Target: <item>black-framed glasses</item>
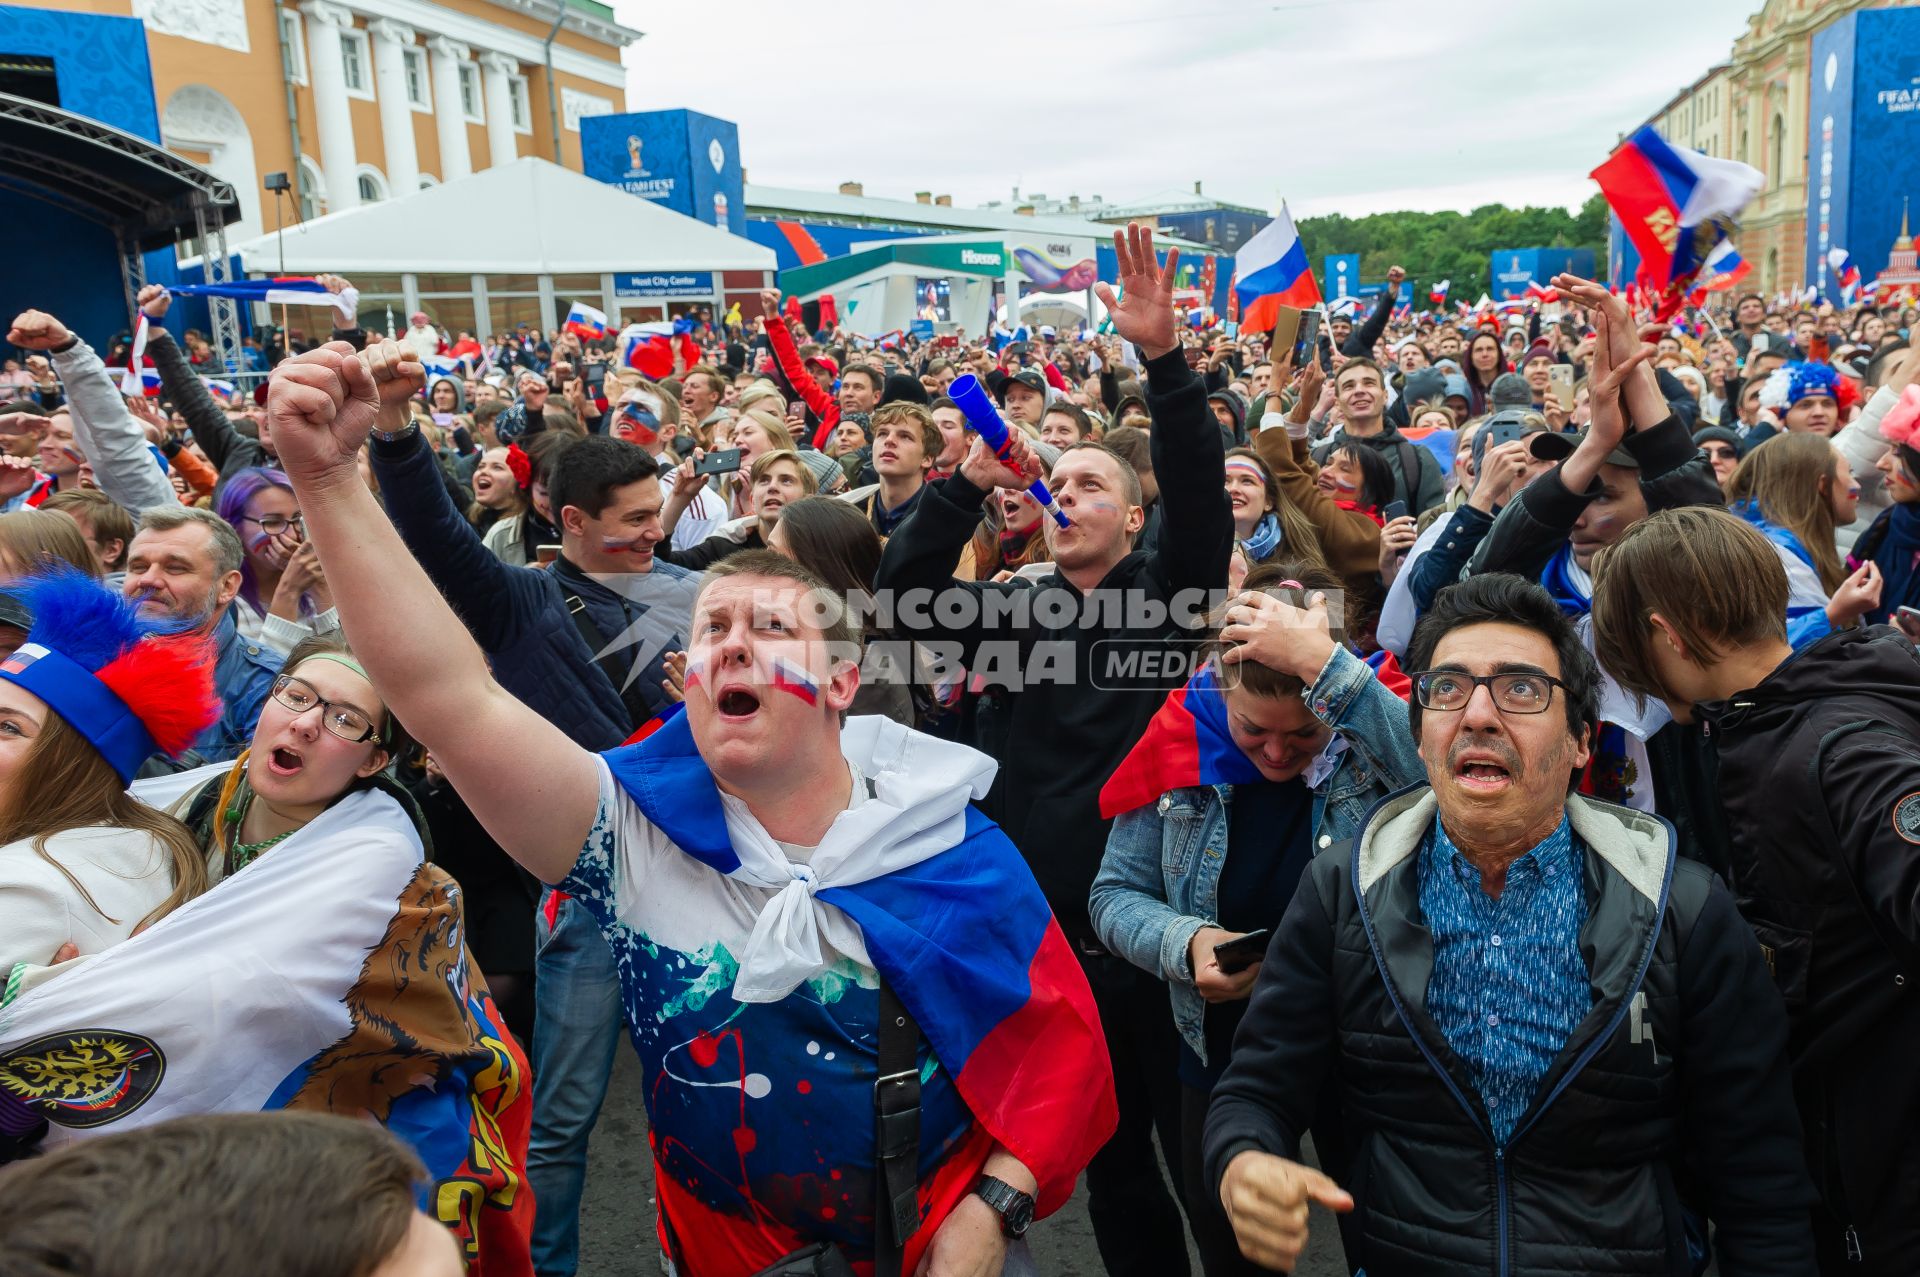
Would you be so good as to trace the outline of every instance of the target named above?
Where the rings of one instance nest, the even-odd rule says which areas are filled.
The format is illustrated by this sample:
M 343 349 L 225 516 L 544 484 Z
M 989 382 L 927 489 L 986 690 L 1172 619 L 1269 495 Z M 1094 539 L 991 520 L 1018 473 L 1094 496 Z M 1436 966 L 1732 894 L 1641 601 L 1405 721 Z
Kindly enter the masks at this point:
M 270 694 L 276 702 L 297 715 L 318 706 L 323 710 L 321 721 L 327 731 L 351 743 L 363 743 L 374 738 L 378 730 L 369 716 L 353 706 L 329 701 L 319 695 L 312 685 L 294 675 L 280 674 L 273 683 Z
M 1504 713 L 1523 715 L 1543 713 L 1550 707 L 1554 688 L 1567 686 L 1562 680 L 1540 673 L 1525 671 L 1513 671 L 1484 676 L 1449 670 L 1419 672 L 1412 676 L 1414 695 L 1423 709 L 1438 711 L 1457 711 L 1465 709 L 1479 686 L 1488 687 L 1496 708 Z
M 291 529 L 297 528 L 304 534 L 304 520 L 301 514 L 297 513 L 291 516 L 270 515 L 262 517 L 242 516 L 243 521 L 253 523 L 269 536 L 274 537 L 282 536 Z

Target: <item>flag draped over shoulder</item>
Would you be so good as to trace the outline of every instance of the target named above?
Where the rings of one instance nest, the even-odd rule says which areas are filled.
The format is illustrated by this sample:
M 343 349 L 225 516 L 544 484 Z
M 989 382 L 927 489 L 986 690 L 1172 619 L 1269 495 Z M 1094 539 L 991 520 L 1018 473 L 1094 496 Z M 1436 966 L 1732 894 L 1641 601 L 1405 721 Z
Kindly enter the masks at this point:
M 530 1073 L 464 946 L 464 906 L 458 883 L 424 859 L 422 842 L 398 801 L 383 792 L 353 792 L 252 865 L 111 950 L 53 969 L 0 1012 L 0 1088 L 49 1120 L 48 1148 L 188 1115 L 288 1108 L 375 1119 L 413 1146 L 431 1176 L 422 1209 L 454 1231 L 474 1277 L 528 1276 L 533 1199 L 524 1177 L 531 1110 Z M 135 794 L 160 804 L 182 792 L 181 778 L 169 777 Z M 225 764 L 185 778 L 218 776 Z
M 890 772 L 912 791 L 903 819 L 861 843 L 885 848 L 880 866 L 841 865 L 837 875 L 848 885 L 820 885 L 814 894 L 857 924 L 870 962 L 911 1011 L 975 1120 L 1036 1175 L 1039 1213 L 1055 1211 L 1070 1196 L 1076 1176 L 1116 1128 L 1117 1110 L 1103 1032 L 1084 974 L 1023 859 L 1002 831 L 967 802 L 971 789 L 948 774 L 956 757 L 969 756 L 983 765 L 975 779 L 982 794 L 993 767 L 980 755 L 875 718 L 848 719 L 841 742 L 849 757 L 896 760 Z M 761 857 L 755 847 L 736 848 L 712 774 L 698 752 L 685 714 L 676 714 L 643 740 L 603 755 L 614 778 L 638 808 L 679 850 L 721 874 L 757 883 Z M 761 933 L 780 955 L 806 949 L 804 916 L 776 899 L 741 957 L 741 980 L 749 979 Z M 878 819 L 898 803 L 882 770 L 877 799 L 842 819 Z M 836 875 L 824 843 L 810 865 L 830 884 Z
M 1150 721 L 1142 737 L 1116 769 L 1100 793 L 1101 817 L 1108 820 L 1153 802 L 1171 789 L 1216 784 L 1249 784 L 1263 779 L 1257 767 L 1231 739 L 1223 695 L 1214 669 L 1210 663 L 1196 672 L 1185 685 L 1173 691 Z

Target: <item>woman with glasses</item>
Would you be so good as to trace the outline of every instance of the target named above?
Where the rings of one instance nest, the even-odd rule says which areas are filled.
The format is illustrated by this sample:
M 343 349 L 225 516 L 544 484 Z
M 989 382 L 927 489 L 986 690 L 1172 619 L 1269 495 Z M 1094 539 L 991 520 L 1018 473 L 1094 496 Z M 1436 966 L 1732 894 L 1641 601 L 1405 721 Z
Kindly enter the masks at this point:
M 245 468 L 228 477 L 218 492 L 215 511 L 235 528 L 243 545 L 242 584 L 232 609 L 242 637 L 284 653 L 307 637 L 337 633 L 341 627 L 315 549 L 306 541 L 304 525 L 292 487 L 281 471 L 258 466 Z
M 1101 815 L 1116 819 L 1088 902 L 1092 926 L 1111 951 L 1167 982 L 1180 1037 L 1181 1155 L 1193 1229 L 1206 1277 L 1266 1272 L 1244 1258 L 1201 1168 L 1201 1140 L 1210 1093 L 1230 1060 L 1232 1044 L 1265 951 L 1258 934 L 1276 928 L 1308 863 L 1316 854 L 1355 835 L 1370 808 L 1392 792 L 1426 776 L 1410 733 L 1406 707 L 1347 646 L 1328 612 L 1339 610 L 1339 579 L 1324 568 L 1293 564 L 1256 567 L 1229 609 L 1207 665 L 1170 698 L 1101 793 Z
M 353 790 L 373 787 L 391 795 L 421 824 L 405 791 L 383 774 L 400 749 L 400 730 L 348 648 L 335 636 L 304 639 L 291 651 L 262 708 L 250 745 L 226 771 L 189 792 L 173 807 L 204 846 L 212 882 L 241 871 Z

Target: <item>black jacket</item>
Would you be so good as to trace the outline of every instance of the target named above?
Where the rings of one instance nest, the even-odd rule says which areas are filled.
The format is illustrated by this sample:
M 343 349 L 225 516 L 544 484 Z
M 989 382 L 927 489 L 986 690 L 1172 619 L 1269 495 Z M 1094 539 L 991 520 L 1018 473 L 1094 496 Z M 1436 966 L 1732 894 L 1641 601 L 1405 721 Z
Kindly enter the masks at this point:
M 1528 484 L 1502 510 L 1472 563 L 1472 573 L 1507 572 L 1537 580 L 1567 539 L 1586 506 L 1601 494 L 1598 478 L 1585 493 L 1571 493 L 1562 480 L 1562 466 Z M 1627 434 L 1622 446 L 1640 461 L 1641 486 L 1649 512 L 1694 505 L 1723 506 L 1724 498 L 1711 465 L 1679 418 L 1671 416 L 1657 425 Z
M 1732 834 L 1733 880 L 1740 908 L 1760 938 L 1787 1006 L 1797 1096 L 1807 1128 L 1808 1158 L 1823 1204 L 1816 1218 L 1823 1271 L 1908 1275 L 1920 1268 L 1920 993 L 1920 655 L 1897 631 L 1878 627 L 1837 632 L 1796 653 L 1755 688 L 1696 709 L 1710 740 L 1718 744 L 1719 788 Z M 1843 1265 L 1851 1240 L 1862 1258 Z
M 878 592 L 963 591 L 979 600 L 1016 591 L 1058 592 L 1059 614 L 1038 606 L 1011 622 L 1005 609 L 976 607 L 970 624 L 942 625 L 938 608 L 901 610 L 893 628 L 917 643 L 943 643 L 989 689 L 1008 689 L 998 775 L 982 807 L 1008 834 L 1026 858 L 1069 940 L 1095 944 L 1086 902 L 1105 848 L 1109 825 L 1098 813 L 1098 792 L 1185 673 L 1151 677 L 1138 659 L 1143 654 L 1191 653 L 1196 636 L 1171 619 L 1129 628 L 1125 616 L 1082 617 L 1083 596 L 1055 572 L 1034 585 L 954 580 L 953 571 L 982 517 L 985 494 L 960 474 L 924 487 L 918 508 L 887 542 L 875 583 Z M 1220 431 L 1206 403 L 1203 385 L 1177 349 L 1145 366 L 1149 406 L 1155 425 L 1150 441 L 1164 514 L 1157 548 L 1150 553 L 1136 549 L 1117 564 L 1097 587 L 1104 605 L 1164 604 L 1181 594 L 1204 608 L 1204 593 L 1225 590 L 1234 529 L 1221 480 L 1225 462 Z
M 1553 1063 L 1508 1142 L 1498 1147 L 1469 1071 L 1423 1008 L 1434 948 L 1419 902 L 1418 851 L 1436 809 L 1424 785 L 1386 798 L 1369 817 L 1355 842 L 1316 857 L 1273 938 L 1208 1116 L 1204 1146 L 1208 1184 L 1217 1186 L 1231 1158 L 1249 1148 L 1298 1159 L 1301 1135 L 1327 1091 L 1337 1103 L 1342 1140 L 1328 1164 L 1357 1202 L 1342 1228 L 1348 1266 L 1376 1277 L 1447 1275 L 1688 1274 L 1687 1212 L 1712 1219 L 1723 1277 L 1812 1272 L 1807 1183 L 1784 1053 L 1786 1025 L 1760 953 L 1725 889 L 1703 868 L 1675 855 L 1670 828 L 1644 814 L 1571 796 L 1567 808 L 1583 857 L 1588 916 L 1579 936 L 1596 1001 Z
M 1443 502 L 1445 498 L 1445 478 L 1437 458 L 1424 447 L 1408 439 L 1392 423 L 1384 423 L 1381 431 L 1371 436 L 1350 436 L 1341 430 L 1314 448 L 1312 454 L 1316 464 L 1323 465 L 1335 446 L 1341 443 L 1355 443 L 1370 446 L 1387 461 L 1395 480 L 1395 493 L 1379 504 L 1383 507 L 1395 498 L 1406 502 L 1409 513 L 1416 515 Z
M 1341 344 L 1339 353 L 1346 356 L 1372 358 L 1374 349 L 1382 334 L 1397 302 L 1397 287 L 1389 286 L 1381 295 L 1372 312 L 1366 321 L 1352 330 L 1345 342 Z
M 416 431 L 391 444 L 373 440 L 369 454 L 389 515 L 407 546 L 486 654 L 496 681 L 584 748 L 598 752 L 618 745 L 665 703 L 656 651 L 650 668 L 627 684 L 637 707 L 622 702 L 621 685 L 607 669 L 629 666 L 639 647 L 616 649 L 603 666 L 572 613 L 568 596 L 581 598 L 596 632 L 612 644 L 625 634 L 631 622 L 618 596 L 562 559 L 553 570 L 508 565 L 491 553 L 445 492 L 438 463 L 425 439 Z M 668 632 L 660 650 L 684 648 L 696 578 L 688 571 L 658 560 L 652 570 L 687 583 L 684 610 L 659 617 Z

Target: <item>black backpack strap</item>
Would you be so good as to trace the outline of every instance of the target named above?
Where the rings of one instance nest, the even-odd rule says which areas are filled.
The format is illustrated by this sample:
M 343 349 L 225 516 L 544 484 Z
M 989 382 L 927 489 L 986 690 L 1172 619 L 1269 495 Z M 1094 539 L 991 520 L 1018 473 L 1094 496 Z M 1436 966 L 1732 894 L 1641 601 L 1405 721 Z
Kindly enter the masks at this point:
M 632 726 L 637 729 L 655 716 L 641 695 L 639 684 L 627 684 L 627 673 L 612 667 L 605 656 L 608 640 L 593 621 L 582 598 L 578 594 L 563 588 L 563 598 L 576 629 L 587 646 L 594 662 L 606 674 L 630 716 Z
M 1402 473 L 1401 479 L 1405 490 L 1405 501 L 1411 513 L 1421 513 L 1416 509 L 1422 474 L 1422 458 L 1417 454 L 1426 450 L 1405 439 L 1398 442 Z
M 900 1277 L 904 1246 L 921 1225 L 917 1195 L 921 1113 L 921 1086 L 917 1055 L 920 1032 L 917 1024 L 884 975 L 879 990 L 878 1075 L 875 1086 L 876 1143 L 875 1277 Z

